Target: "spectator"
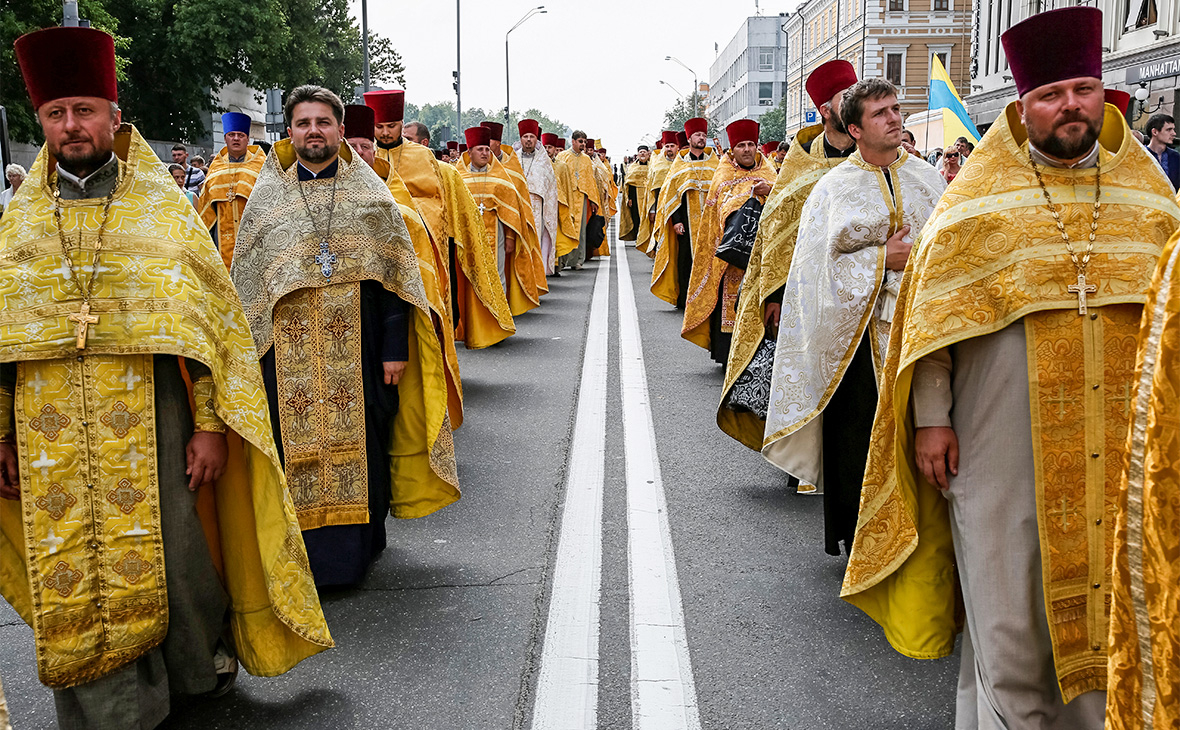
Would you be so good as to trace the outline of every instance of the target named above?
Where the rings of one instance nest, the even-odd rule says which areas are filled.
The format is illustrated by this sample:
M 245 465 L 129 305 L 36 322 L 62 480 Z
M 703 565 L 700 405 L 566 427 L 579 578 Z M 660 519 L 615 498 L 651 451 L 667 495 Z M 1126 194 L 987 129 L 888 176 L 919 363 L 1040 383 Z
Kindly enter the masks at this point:
M 9 164 L 5 169 L 5 176 L 10 186 L 2 192 L 0 192 L 0 213 L 6 208 L 25 179 L 27 175 L 25 168 L 17 164 Z
M 911 155 L 919 158 L 923 157 L 916 147 L 916 139 L 911 131 L 903 128 L 901 146 Z
M 172 155 L 173 163 L 180 166 L 184 170 L 185 176 L 182 187 L 193 193 L 199 194 L 202 185 L 205 179 L 205 172 L 189 164 L 188 163 L 188 153 L 185 145 L 177 143 L 172 148 Z
M 403 126 L 403 135 L 411 141 L 421 145 L 429 147 L 430 139 L 429 130 L 424 123 L 413 121 Z
M 193 157 L 191 162 L 192 166 L 202 171 L 207 177 L 208 173 L 208 167 L 203 157 L 198 155 Z
M 191 204 L 196 208 L 197 198 L 195 193 L 187 189 L 185 185 L 186 179 L 186 171 L 185 167 L 177 163 L 169 164 L 169 170 L 178 185 Z
M 961 155 L 958 150 L 953 149 L 943 156 L 944 163 L 940 172 L 948 184 L 952 182 L 957 175 L 961 168 Z
M 959 137 L 956 141 L 955 146 L 960 155 L 960 162 L 967 159 L 974 149 L 974 144 L 969 141 L 966 137 Z
M 937 147 L 927 156 L 927 161 L 938 169 L 941 169 L 942 165 L 943 150 L 941 147 Z
M 1174 191 L 1180 184 L 1180 153 L 1170 147 L 1176 139 L 1176 132 L 1174 118 L 1168 114 L 1158 113 L 1150 117 L 1144 130 L 1144 136 L 1147 141 L 1146 147 L 1157 161 L 1164 172 Z

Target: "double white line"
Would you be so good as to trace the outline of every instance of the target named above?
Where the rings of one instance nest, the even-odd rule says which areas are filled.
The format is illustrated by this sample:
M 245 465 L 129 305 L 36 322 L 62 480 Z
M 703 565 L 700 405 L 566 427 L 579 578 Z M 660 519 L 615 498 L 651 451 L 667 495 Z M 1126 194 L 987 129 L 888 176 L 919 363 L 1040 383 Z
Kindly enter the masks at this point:
M 625 248 L 620 244 L 611 258 L 618 262 L 620 341 L 619 364 L 626 462 L 630 615 L 632 726 L 634 730 L 699 730 L 700 724 L 651 412 L 638 319 Z M 599 628 L 609 321 L 609 259 L 599 264 L 590 313 L 590 323 L 569 464 L 566 496 L 532 723 L 533 730 L 593 730 L 597 729 Z

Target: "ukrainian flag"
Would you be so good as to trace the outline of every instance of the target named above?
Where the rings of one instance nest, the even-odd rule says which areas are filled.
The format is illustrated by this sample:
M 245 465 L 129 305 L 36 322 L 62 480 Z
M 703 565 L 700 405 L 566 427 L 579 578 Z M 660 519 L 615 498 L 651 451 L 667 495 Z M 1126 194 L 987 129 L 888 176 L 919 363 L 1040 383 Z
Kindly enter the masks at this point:
M 960 137 L 965 137 L 977 145 L 981 136 L 965 110 L 965 106 L 937 55 L 931 55 L 931 75 L 929 83 L 929 97 L 928 110 L 942 110 L 943 140 L 944 149 L 950 147 Z

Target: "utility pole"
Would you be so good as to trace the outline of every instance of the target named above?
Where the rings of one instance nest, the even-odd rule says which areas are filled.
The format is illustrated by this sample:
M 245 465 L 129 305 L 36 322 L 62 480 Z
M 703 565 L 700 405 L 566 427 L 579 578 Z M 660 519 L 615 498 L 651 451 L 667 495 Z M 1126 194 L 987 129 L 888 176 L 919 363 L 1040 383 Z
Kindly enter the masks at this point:
M 456 94 L 456 135 L 463 134 L 461 98 L 461 82 L 460 78 L 461 68 L 461 31 L 460 12 L 461 0 L 456 0 L 456 69 L 453 74 L 454 78 L 454 87 Z M 456 139 L 462 139 L 457 136 Z
M 363 81 L 364 92 L 370 91 L 370 67 L 369 44 L 369 36 L 367 22 L 367 0 L 361 0 L 362 13 L 363 53 Z

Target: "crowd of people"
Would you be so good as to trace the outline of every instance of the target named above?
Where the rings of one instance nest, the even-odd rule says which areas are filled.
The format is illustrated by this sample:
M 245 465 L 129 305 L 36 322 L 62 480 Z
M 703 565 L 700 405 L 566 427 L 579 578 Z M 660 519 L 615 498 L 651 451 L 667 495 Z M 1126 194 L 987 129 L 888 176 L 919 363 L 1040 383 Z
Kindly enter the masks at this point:
M 1180 226 L 1174 181 L 1180 170 L 1172 118 L 1159 114 L 1137 138 L 1126 122 L 1128 96 L 1102 89 L 1102 12 L 1078 6 L 1034 15 L 1001 36 L 1018 96 L 977 144 L 965 137 L 925 158 L 904 126 L 896 88 L 881 78 L 860 79 L 849 62 L 834 59 L 813 70 L 805 85 L 823 123 L 800 130 L 788 144 L 757 147 L 757 126 L 748 120 L 729 125 L 729 150 L 707 146 L 704 118 L 663 133 L 656 151 L 641 145 L 624 170 L 620 235 L 653 258 L 651 293 L 683 311 L 681 335 L 726 367 L 716 420 L 721 430 L 788 474 L 788 485 L 823 500 L 825 552 L 848 557 L 841 596 L 878 622 L 896 651 L 921 660 L 949 656 L 962 633 L 956 728 L 1180 728 L 1180 605 L 1175 599 L 1180 576 L 1180 429 L 1177 425 L 1177 230 Z
M 977 145 L 965 138 L 925 158 L 904 126 L 896 87 L 837 58 L 814 69 L 805 87 L 822 120 L 786 141 L 761 144 L 756 120 L 730 123 L 724 148 L 698 117 L 613 168 L 601 143 L 578 129 L 567 140 L 526 118 L 512 146 L 494 120 L 464 131 L 464 141 L 432 150 L 426 125 L 404 121 L 404 91 L 368 91 L 356 105 L 315 84 L 290 90 L 283 108 L 289 136 L 265 148 L 250 141 L 251 117 L 233 111 L 222 116 L 224 146 L 205 168 L 179 144 L 165 166 L 118 108 L 114 40 L 95 28 L 51 28 L 20 37 L 15 52 L 46 142 L 30 172 L 10 165 L 0 242 L 0 591 L 34 631 L 39 679 L 53 690 L 59 725 L 71 728 L 153 728 L 168 715 L 170 693 L 222 695 L 232 689 L 240 664 L 255 675 L 277 676 L 333 645 L 319 591 L 358 584 L 386 544 L 385 517 L 422 518 L 460 499 L 453 432 L 464 420 L 457 345 L 484 349 L 516 334 L 516 319 L 542 304 L 550 282 L 611 251 L 607 230 L 618 214 L 620 239 L 652 258 L 651 293 L 684 313 L 681 334 L 725 368 L 716 425 L 783 471 L 791 488 L 823 500 L 825 552 L 848 557 L 841 595 L 880 624 L 897 651 L 920 660 L 949 656 L 962 633 L 956 728 L 1175 728 L 1180 722 L 1180 473 L 1177 267 L 1174 123 L 1151 123 L 1142 143 L 1102 90 L 1101 11 L 1078 6 L 1031 16 L 1002 35 L 1018 95 Z

